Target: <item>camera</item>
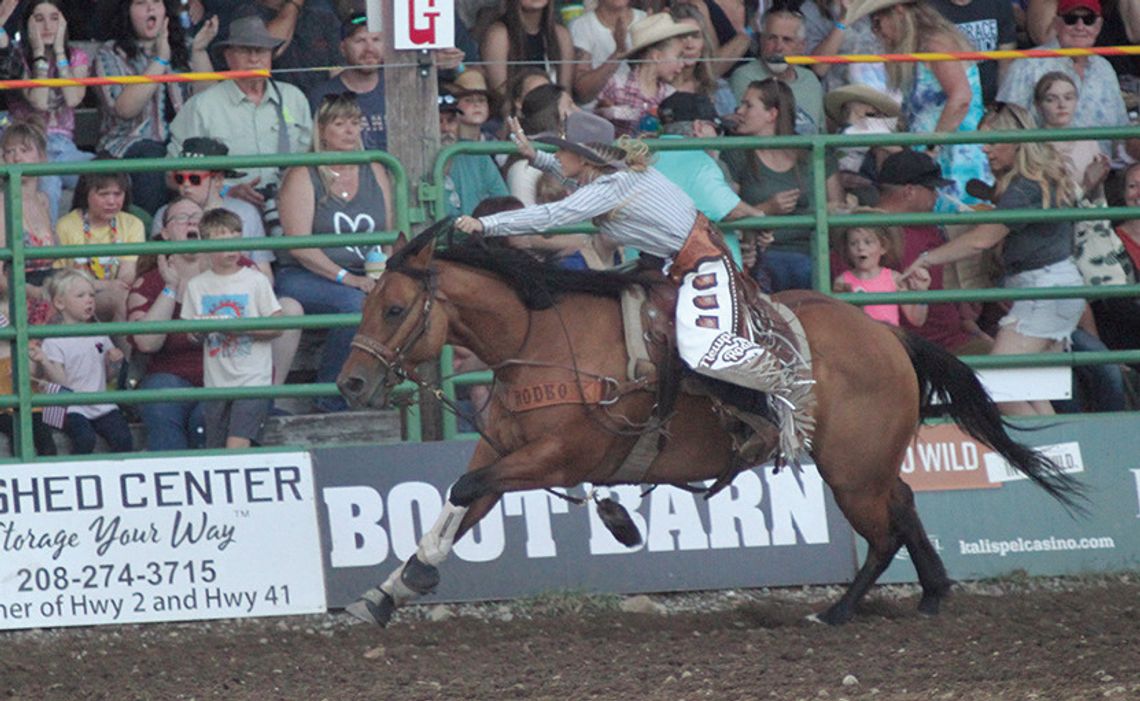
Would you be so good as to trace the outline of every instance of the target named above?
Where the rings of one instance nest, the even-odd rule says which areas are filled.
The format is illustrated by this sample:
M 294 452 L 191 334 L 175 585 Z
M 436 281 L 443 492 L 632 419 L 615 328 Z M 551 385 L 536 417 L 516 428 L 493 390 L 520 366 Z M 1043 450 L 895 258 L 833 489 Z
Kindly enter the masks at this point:
M 267 236 L 279 236 L 283 235 L 283 229 L 280 222 L 277 197 L 278 193 L 278 188 L 276 184 L 270 184 L 255 190 L 265 198 L 262 210 L 263 222 Z

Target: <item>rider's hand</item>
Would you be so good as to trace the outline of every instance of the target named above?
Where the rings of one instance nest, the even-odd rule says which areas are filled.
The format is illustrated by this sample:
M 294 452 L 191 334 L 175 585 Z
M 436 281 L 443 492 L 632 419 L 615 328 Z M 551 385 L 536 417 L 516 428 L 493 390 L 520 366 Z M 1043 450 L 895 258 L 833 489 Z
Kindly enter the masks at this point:
M 475 233 L 481 233 L 485 230 L 482 222 L 478 219 L 473 217 L 464 215 L 457 218 L 454 224 L 455 228 L 462 232 L 470 234 Z
M 537 155 L 536 151 L 526 135 L 519 121 L 516 117 L 512 116 L 507 118 L 507 123 L 509 131 L 509 137 L 515 144 L 518 149 L 518 153 L 532 163 Z

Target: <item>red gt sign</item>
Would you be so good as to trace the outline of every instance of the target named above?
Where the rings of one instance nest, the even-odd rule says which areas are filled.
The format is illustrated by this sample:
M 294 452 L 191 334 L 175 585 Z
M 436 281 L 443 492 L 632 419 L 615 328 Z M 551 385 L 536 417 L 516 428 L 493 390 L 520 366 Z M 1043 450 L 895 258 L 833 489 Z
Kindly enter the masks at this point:
M 446 48 L 454 46 L 454 37 L 455 5 L 454 0 L 394 0 L 393 14 L 394 22 L 394 45 L 397 50 L 412 50 Z

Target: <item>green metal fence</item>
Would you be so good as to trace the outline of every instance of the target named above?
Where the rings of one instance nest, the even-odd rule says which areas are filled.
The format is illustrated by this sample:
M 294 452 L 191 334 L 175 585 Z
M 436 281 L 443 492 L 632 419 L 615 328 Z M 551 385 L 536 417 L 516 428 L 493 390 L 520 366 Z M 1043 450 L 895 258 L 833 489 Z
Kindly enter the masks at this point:
M 163 401 L 253 397 L 316 397 L 337 394 L 332 383 L 262 387 L 111 391 L 58 394 L 36 394 L 31 391 L 28 351 L 29 340 L 53 337 L 180 332 L 249 331 L 264 329 L 352 327 L 359 323 L 359 314 L 335 314 L 255 319 L 108 323 L 68 325 L 30 326 L 27 322 L 27 294 L 21 282 L 28 252 L 20 235 L 8 235 L 8 246 L 0 248 L 0 259 L 9 261 L 11 326 L 0 330 L 0 342 L 13 342 L 13 395 L 0 395 L 0 408 L 18 409 L 11 458 L 0 458 L 0 463 L 25 462 L 36 460 L 31 435 L 31 411 L 33 407 L 103 402 L 128 404 Z M 106 255 L 163 254 L 236 250 L 298 248 L 329 246 L 391 244 L 399 231 L 411 232 L 408 178 L 402 163 L 384 151 L 172 159 L 105 160 L 83 163 L 2 165 L 0 175 L 8 179 L 4 194 L 7 232 L 22 232 L 21 177 L 60 174 L 169 171 L 178 169 L 211 170 L 242 168 L 382 163 L 391 174 L 396 231 L 345 235 L 324 234 L 302 237 L 265 238 L 253 244 L 247 239 L 201 241 L 125 243 L 34 248 L 35 259 L 54 259 Z M 406 420 L 410 439 L 419 440 L 418 408 L 413 407 Z
M 828 233 L 831 226 L 1003 223 L 1095 219 L 1140 218 L 1140 208 L 1062 209 L 1045 211 L 840 215 L 827 212 L 825 158 L 829 149 L 865 146 L 1012 142 L 1091 139 L 1113 140 L 1140 136 L 1140 130 L 1132 127 L 1044 131 L 852 136 L 734 137 L 649 141 L 652 150 L 734 149 L 771 147 L 811 149 L 815 209 L 811 214 L 741 219 L 721 225 L 726 229 L 774 229 L 813 226 L 813 275 L 815 288 L 830 293 Z M 290 318 L 114 323 L 28 327 L 26 316 L 26 292 L 21 284 L 10 285 L 13 327 L 0 330 L 0 342 L 13 342 L 14 395 L 0 395 L 0 408 L 16 408 L 19 414 L 12 458 L 0 459 L 0 463 L 35 461 L 31 437 L 31 408 L 90 402 L 136 403 L 245 397 L 315 397 L 336 394 L 332 383 L 248 388 L 203 388 L 183 390 L 138 390 L 48 395 L 31 393 L 27 352 L 29 340 L 65 336 L 301 328 L 326 328 L 357 325 L 359 316 L 351 314 L 318 315 Z M 422 212 L 410 202 L 408 176 L 400 162 L 385 152 L 355 152 L 178 159 L 150 159 L 0 166 L 0 176 L 8 176 L 5 194 L 7 232 L 22 231 L 21 176 L 110 172 L 150 172 L 192 167 L 196 170 L 378 162 L 387 167 L 392 177 L 397 231 L 410 232 Z M 860 304 L 979 301 L 1082 297 L 1087 299 L 1140 296 L 1140 285 L 1009 290 L 1001 289 L 837 295 L 840 299 Z M 164 254 L 248 249 L 248 239 L 74 246 L 34 249 L 37 260 L 116 254 Z M 963 359 L 975 367 L 1073 366 L 1106 363 L 1140 362 L 1140 350 L 1096 353 L 969 356 Z M 514 153 L 516 147 L 506 142 L 462 143 L 443 148 L 436 159 L 431 176 L 419 188 L 419 199 L 437 220 L 446 213 L 445 175 L 448 161 L 456 155 Z M 269 238 L 256 242 L 257 249 L 386 244 L 393 242 L 396 231 L 365 234 Z M 452 354 L 449 349 L 441 359 L 442 387 L 451 400 L 459 387 L 490 382 L 488 371 L 451 375 Z M 9 236 L 10 246 L 0 248 L 0 260 L 10 260 L 12 271 L 23 269 L 27 254 L 21 236 Z M 419 440 L 421 433 L 417 406 L 413 403 L 405 415 L 407 440 Z M 444 413 L 444 438 L 472 436 L 460 432 L 456 416 Z M 556 233 L 593 232 L 590 224 L 559 228 Z
M 906 146 L 1084 140 L 1108 141 L 1140 137 L 1140 128 L 1133 126 L 1080 129 L 972 132 L 944 134 L 817 135 L 774 137 L 731 137 L 646 140 L 652 151 L 711 149 L 799 148 L 811 151 L 814 211 L 810 214 L 740 219 L 719 224 L 725 230 L 814 227 L 812 246 L 814 288 L 832 295 L 829 255 L 829 232 L 831 227 L 929 225 L 962 225 L 1098 219 L 1122 220 L 1140 218 L 1140 207 L 1099 208 L 1094 210 L 1078 208 L 1043 210 L 897 214 L 831 214 L 828 210 L 825 161 L 829 150 L 839 148 L 901 145 Z M 1121 286 L 1100 286 L 1012 289 L 963 289 L 915 292 L 835 294 L 838 299 L 861 305 L 905 303 L 972 302 L 1029 299 L 1057 299 L 1078 297 L 1088 299 L 1140 296 L 1140 284 Z M 961 358 L 974 368 L 1051 367 L 1140 362 L 1140 349 L 1125 351 L 972 356 Z M 514 154 L 518 148 L 507 142 L 459 142 L 442 149 L 433 166 L 433 188 L 420 193 L 422 198 L 438 220 L 447 213 L 446 192 L 441 188 L 448 161 L 460 154 Z M 449 377 L 450 358 L 441 368 L 446 379 L 445 390 L 453 400 L 455 388 L 490 383 L 492 374 L 485 371 Z M 444 422 L 444 438 L 472 437 L 476 434 L 458 432 L 453 418 Z M 556 228 L 553 233 L 587 233 L 597 231 L 591 224 Z

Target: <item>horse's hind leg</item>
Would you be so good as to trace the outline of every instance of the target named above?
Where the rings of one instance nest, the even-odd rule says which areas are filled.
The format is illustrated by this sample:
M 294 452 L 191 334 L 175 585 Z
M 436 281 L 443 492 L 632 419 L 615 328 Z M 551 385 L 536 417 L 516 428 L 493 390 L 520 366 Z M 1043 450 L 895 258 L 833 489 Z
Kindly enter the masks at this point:
M 916 510 L 912 490 L 903 480 L 899 479 L 892 497 L 891 514 L 893 528 L 898 532 L 916 569 L 923 593 L 917 610 L 925 614 L 935 615 L 939 612 L 940 602 L 948 594 L 952 584 L 946 572 L 942 560 L 927 535 Z
M 897 479 L 887 497 L 870 496 L 841 498 L 837 494 L 837 499 L 852 525 L 868 542 L 868 553 L 863 565 L 842 598 L 817 618 L 822 621 L 834 625 L 845 623 L 852 617 L 855 606 L 891 563 L 899 548 L 905 545 L 918 574 L 923 593 L 919 606 L 921 612 L 932 615 L 937 613 L 941 601 L 949 591 L 951 584 L 941 560 L 926 534 L 916 511 L 912 490 L 902 479 Z
M 863 564 L 845 593 L 838 601 L 817 617 L 820 621 L 833 625 L 841 625 L 850 620 L 854 612 L 854 608 L 887 567 L 902 544 L 901 536 L 892 526 L 891 510 L 888 495 L 857 495 L 836 493 L 836 499 L 841 509 L 855 530 L 868 541 L 868 552 Z

